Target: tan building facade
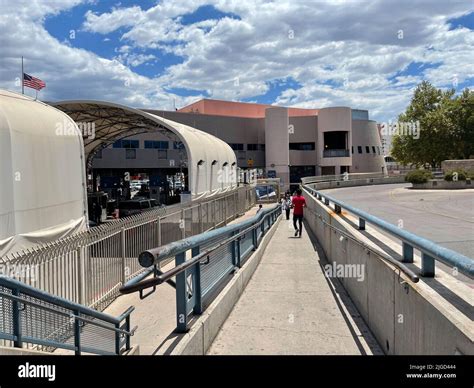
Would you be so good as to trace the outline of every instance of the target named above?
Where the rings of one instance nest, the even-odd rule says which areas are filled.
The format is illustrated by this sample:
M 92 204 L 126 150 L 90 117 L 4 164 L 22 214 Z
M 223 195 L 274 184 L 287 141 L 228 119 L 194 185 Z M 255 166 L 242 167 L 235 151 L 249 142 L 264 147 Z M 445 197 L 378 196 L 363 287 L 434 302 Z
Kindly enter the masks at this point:
M 369 120 L 368 111 L 353 109 L 349 107 L 333 107 L 318 109 L 309 109 L 278 107 L 269 105 L 212 100 L 204 99 L 176 111 L 144 110 L 164 118 L 196 128 L 220 138 L 230 145 L 236 154 L 237 166 L 241 168 L 262 168 L 265 172 L 266 176 L 280 178 L 285 190 L 292 184 L 299 184 L 301 177 L 307 176 L 340 174 L 346 172 L 381 172 L 386 170 L 382 150 L 382 146 L 375 121 Z M 147 133 L 133 136 L 136 158 L 124 158 L 124 151 L 120 145 L 115 144 L 103 150 L 94 161 L 93 167 L 100 170 L 132 168 L 163 169 L 170 168 L 169 160 L 177 157 L 177 147 L 159 134 Z

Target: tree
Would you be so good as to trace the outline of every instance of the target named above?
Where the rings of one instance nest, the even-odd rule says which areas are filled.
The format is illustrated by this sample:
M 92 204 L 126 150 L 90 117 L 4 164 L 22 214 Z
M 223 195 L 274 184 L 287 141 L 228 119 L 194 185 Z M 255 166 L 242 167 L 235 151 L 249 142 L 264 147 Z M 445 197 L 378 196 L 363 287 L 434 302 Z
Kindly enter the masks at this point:
M 468 158 L 474 151 L 474 94 L 467 89 L 458 97 L 454 97 L 454 89 L 443 91 L 436 88 L 427 81 L 423 81 L 416 89 L 410 103 L 405 112 L 399 116 L 399 122 L 419 122 L 420 132 L 419 137 L 409 133 L 400 133 L 395 136 L 392 142 L 392 156 L 403 164 L 414 164 L 418 166 L 428 164 L 434 167 L 439 166 L 443 160 L 450 159 Z

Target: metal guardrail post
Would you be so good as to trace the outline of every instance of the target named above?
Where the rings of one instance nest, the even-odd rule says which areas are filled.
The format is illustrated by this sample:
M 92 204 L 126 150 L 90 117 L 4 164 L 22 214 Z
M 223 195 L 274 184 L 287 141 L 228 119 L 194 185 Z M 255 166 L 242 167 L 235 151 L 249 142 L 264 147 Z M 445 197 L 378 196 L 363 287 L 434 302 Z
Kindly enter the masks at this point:
M 188 316 L 187 311 L 187 293 L 186 274 L 186 270 L 176 276 L 176 300 L 177 322 L 177 332 L 182 333 L 187 331 Z M 175 265 L 177 266 L 185 262 L 185 251 L 175 256 Z
M 241 266 L 241 239 L 240 237 L 236 240 L 235 245 L 236 243 L 236 265 L 239 269 Z
M 414 257 L 413 248 L 414 247 L 404 242 L 402 244 L 402 249 L 403 255 L 402 262 L 409 263 L 413 263 Z
M 422 252 L 421 274 L 421 276 L 428 277 L 434 277 L 435 275 L 435 259 L 432 257 Z
M 130 322 L 131 316 L 129 315 L 131 314 L 127 315 L 125 322 L 125 332 L 126 330 L 129 334 L 131 328 Z M 131 346 L 130 339 L 130 335 L 128 334 L 125 334 L 126 338 L 126 349 L 127 351 L 130 350 Z
M 335 205 L 335 212 L 336 214 L 340 214 L 342 210 L 341 208 L 342 207 L 336 204 Z
M 115 326 L 116 329 L 115 334 L 115 353 L 116 355 L 120 355 L 120 335 L 121 335 L 118 331 L 120 328 L 120 323 L 116 323 Z
M 193 293 L 195 300 L 193 311 L 194 314 L 202 314 L 203 309 L 202 306 L 202 299 L 201 276 L 201 267 L 199 262 L 194 266 L 193 281 Z M 200 252 L 200 248 L 199 246 L 192 249 L 192 257 L 197 256 Z
M 361 230 L 365 230 L 365 220 L 363 218 L 359 218 L 359 228 L 357 229 Z
M 81 355 L 81 347 L 80 334 L 81 326 L 80 328 L 81 323 L 78 317 L 80 317 L 80 312 L 76 310 L 74 312 L 73 310 L 74 318 L 74 337 L 75 355 Z
M 329 205 L 330 204 L 328 199 L 326 198 L 324 198 L 324 201 L 325 205 Z
M 20 302 L 16 300 L 12 300 L 12 314 L 13 334 L 15 337 L 14 343 L 14 347 L 21 348 L 23 344 L 22 341 L 22 329 L 20 313 L 21 309 L 20 306 Z M 18 288 L 12 289 L 12 294 L 18 298 L 20 293 Z
M 258 247 L 257 229 L 257 227 L 256 226 L 253 230 L 252 228 L 252 239 L 253 249 L 251 250 L 255 251 Z

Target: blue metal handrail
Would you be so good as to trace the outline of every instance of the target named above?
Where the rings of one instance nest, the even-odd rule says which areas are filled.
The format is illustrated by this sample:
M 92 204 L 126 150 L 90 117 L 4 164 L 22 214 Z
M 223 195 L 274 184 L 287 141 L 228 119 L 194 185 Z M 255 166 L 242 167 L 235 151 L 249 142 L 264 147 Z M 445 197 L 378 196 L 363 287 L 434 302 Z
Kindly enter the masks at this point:
M 366 212 L 345 203 L 319 191 L 317 191 L 308 186 L 304 186 L 305 189 L 318 199 L 324 202 L 328 207 L 331 201 L 337 214 L 343 209 L 359 217 L 359 229 L 364 231 L 366 222 L 367 222 L 387 232 L 391 235 L 402 241 L 402 263 L 413 263 L 413 249 L 416 248 L 421 252 L 421 275 L 425 277 L 434 277 L 435 273 L 435 261 L 437 260 L 449 266 L 456 267 L 459 272 L 471 278 L 474 278 L 474 260 L 457 252 L 441 246 L 434 242 L 399 228 L 385 221 Z
M 11 301 L 11 311 L 6 310 L 7 303 L 2 303 L 3 307 L 2 311 L 4 318 L 11 319 L 11 330 L 5 330 L 9 325 L 2 326 L 4 331 L 0 331 L 0 339 L 13 341 L 15 347 L 23 348 L 23 343 L 28 343 L 50 347 L 72 350 L 78 355 L 84 352 L 98 354 L 114 354 L 118 355 L 130 349 L 130 338 L 137 328 L 130 330 L 130 315 L 135 310 L 133 306 L 127 309 L 124 313 L 117 317 L 112 316 L 48 293 L 14 279 L 0 275 L 0 300 L 7 299 Z M 83 344 L 82 337 L 86 325 L 98 327 L 102 330 L 107 330 L 113 334 L 113 342 L 106 345 L 111 349 L 105 350 L 96 345 L 90 346 Z M 22 322 L 22 316 L 27 313 L 29 307 L 37 314 L 41 312 L 41 318 Z M 71 337 L 75 343 L 72 344 L 66 343 Z M 65 341 L 56 340 L 57 335 Z M 48 317 L 53 321 L 48 326 Z
M 281 214 L 281 208 L 279 204 L 271 208 L 261 210 L 254 216 L 245 221 L 210 231 L 143 252 L 139 257 L 139 261 L 142 266 L 147 267 L 146 272 L 130 280 L 119 290 L 123 293 L 128 293 L 140 291 L 140 297 L 146 297 L 154 291 L 156 286 L 165 282 L 170 282 L 172 278 L 176 277 L 177 332 L 187 332 L 190 313 L 202 314 L 205 304 L 209 304 L 215 296 L 215 292 L 235 269 L 241 267 L 253 251 L 257 249 L 261 240 Z M 175 267 L 164 274 L 156 268 L 158 264 L 172 257 L 175 257 Z M 152 287 L 153 291 L 143 295 L 142 290 Z M 191 258 L 186 258 L 187 251 L 191 251 Z M 144 279 L 152 274 L 152 279 Z

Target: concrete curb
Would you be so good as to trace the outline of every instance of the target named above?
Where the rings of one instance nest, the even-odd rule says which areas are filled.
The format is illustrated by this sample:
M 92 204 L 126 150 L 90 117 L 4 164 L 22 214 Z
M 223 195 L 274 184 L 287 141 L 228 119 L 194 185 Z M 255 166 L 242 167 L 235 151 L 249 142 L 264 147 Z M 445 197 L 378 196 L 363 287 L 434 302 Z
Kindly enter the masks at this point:
M 188 333 L 181 335 L 179 342 L 172 351 L 170 355 L 205 355 L 223 324 L 239 299 L 245 288 L 259 264 L 267 246 L 270 240 L 274 234 L 281 219 L 281 215 L 261 241 L 257 250 L 252 254 L 244 265 L 234 275 L 234 276 L 203 314 L 198 318 Z

